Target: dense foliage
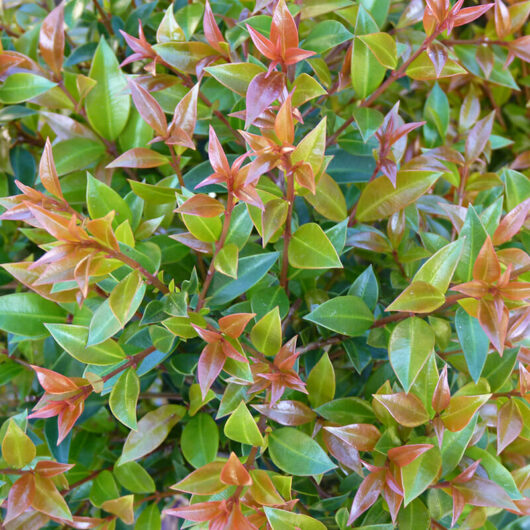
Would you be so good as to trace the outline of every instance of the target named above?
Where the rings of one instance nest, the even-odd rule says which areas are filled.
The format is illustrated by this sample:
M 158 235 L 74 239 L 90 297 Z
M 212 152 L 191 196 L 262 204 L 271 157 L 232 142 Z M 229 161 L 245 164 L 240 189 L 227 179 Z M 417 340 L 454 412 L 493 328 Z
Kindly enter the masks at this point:
M 9 530 L 63 527 L 113 529 L 208 528 L 296 530 L 355 527 L 369 529 L 526 528 L 530 519 L 530 235 L 530 161 L 528 0 L 497 0 L 493 3 L 458 0 L 175 0 L 68 0 L 56 6 L 50 1 L 7 0 L 1 4 L 0 93 L 0 156 L 1 251 L 0 295 L 1 527 Z

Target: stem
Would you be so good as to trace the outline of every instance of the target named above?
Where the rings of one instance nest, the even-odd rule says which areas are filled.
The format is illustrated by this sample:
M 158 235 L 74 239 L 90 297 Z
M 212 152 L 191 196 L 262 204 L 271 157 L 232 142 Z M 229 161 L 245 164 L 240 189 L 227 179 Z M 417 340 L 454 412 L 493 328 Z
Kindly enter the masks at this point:
M 150 354 L 156 350 L 156 347 L 152 346 L 142 351 L 129 357 L 129 360 L 123 365 L 117 368 L 101 378 L 102 381 L 105 382 L 109 380 L 116 375 L 130 367 L 135 366 Z
M 177 175 L 181 188 L 185 187 L 184 186 L 184 182 L 180 165 L 180 155 L 177 157 L 174 146 L 171 144 L 167 144 L 171 155 L 171 165 Z
M 388 87 L 398 79 L 404 76 L 409 65 L 422 53 L 426 50 L 429 46 L 443 30 L 443 28 L 437 28 L 409 58 L 402 64 L 400 68 L 392 72 L 388 78 L 366 99 L 360 102 L 360 107 L 370 107 Z M 327 147 L 337 142 L 337 139 L 347 128 L 354 121 L 354 117 L 352 116 L 341 125 L 334 134 L 329 137 L 326 143 Z
M 106 12 L 103 9 L 100 5 L 98 1 L 99 0 L 93 0 L 96 9 L 102 18 L 102 22 L 106 29 L 109 35 L 109 36 L 113 33 L 111 24 Z
M 208 290 L 213 278 L 215 270 L 215 259 L 225 243 L 229 228 L 233 209 L 234 207 L 234 198 L 230 182 L 229 184 L 227 202 L 222 231 L 220 238 L 216 244 L 214 253 L 211 260 L 206 277 L 204 281 L 202 289 L 200 293 L 196 308 L 197 312 L 203 307 Z
M 287 182 L 287 193 L 288 209 L 284 233 L 284 241 L 282 261 L 282 266 L 280 280 L 280 285 L 285 289 L 288 295 L 288 248 L 292 235 L 291 229 L 293 208 L 295 196 L 294 191 L 294 173 L 289 169 L 286 174 Z

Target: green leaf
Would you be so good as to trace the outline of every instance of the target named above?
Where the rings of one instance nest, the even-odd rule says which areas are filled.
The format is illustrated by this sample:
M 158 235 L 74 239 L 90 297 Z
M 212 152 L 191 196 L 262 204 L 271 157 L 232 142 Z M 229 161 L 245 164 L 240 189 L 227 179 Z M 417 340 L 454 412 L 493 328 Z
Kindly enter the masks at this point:
M 87 138 L 75 137 L 59 142 L 54 145 L 52 150 L 57 172 L 59 176 L 79 170 L 83 169 L 91 165 L 100 159 L 105 152 L 105 148 L 103 144 L 97 141 L 91 140 Z
M 489 348 L 489 339 L 477 319 L 469 315 L 463 308 L 459 307 L 456 312 L 455 319 L 455 326 L 460 344 L 464 353 L 469 372 L 476 384 L 480 377 L 485 364 Z
M 370 50 L 382 66 L 389 69 L 395 69 L 397 65 L 397 50 L 396 43 L 393 37 L 387 33 L 378 32 L 359 36 L 358 37 Z
M 188 462 L 195 468 L 199 468 L 213 461 L 217 455 L 219 443 L 219 434 L 217 425 L 210 415 L 203 413 L 199 413 L 190 420 L 185 426 L 182 432 L 180 443 L 182 453 Z
M 352 38 L 353 34 L 345 28 L 343 24 L 335 20 L 327 20 L 318 23 L 314 26 L 302 44 L 303 49 L 310 50 L 318 53 L 322 53 Z
M 437 180 L 441 174 L 426 170 L 401 169 L 397 175 L 396 188 L 386 176 L 381 176 L 368 183 L 362 192 L 358 202 L 356 214 L 357 219 L 362 222 L 376 221 L 387 217 L 413 203 L 426 192 Z
M 143 300 L 146 287 L 141 274 L 136 269 L 130 273 L 114 287 L 109 297 L 109 306 L 115 317 L 120 323 L 122 327 L 132 318 Z
M 191 234 L 201 241 L 212 243 L 216 242 L 220 237 L 222 229 L 222 222 L 220 217 L 211 217 L 209 218 L 186 214 L 181 214 L 184 223 Z
M 293 89 L 292 103 L 293 107 L 298 107 L 314 98 L 327 94 L 326 90 L 322 87 L 316 79 L 305 73 L 297 75 L 297 76 L 293 83 Z
M 92 483 L 89 496 L 90 501 L 94 506 L 99 507 L 107 500 L 118 498 L 120 493 L 113 475 L 110 471 L 105 469 L 95 477 Z
M 131 431 L 128 436 L 123 447 L 122 454 L 118 462 L 118 466 L 127 462 L 139 459 L 159 447 L 166 438 L 173 427 L 185 414 L 186 410 L 183 406 L 177 405 L 164 405 L 152 411 L 147 413 L 138 423 L 137 431 Z M 148 437 L 145 433 L 149 433 Z
M 359 336 L 369 329 L 374 321 L 374 317 L 372 313 L 361 298 L 349 295 L 334 298 L 325 302 L 317 307 L 310 313 L 303 318 L 338 333 L 350 336 Z
M 447 59 L 443 68 L 439 76 L 433 64 L 427 53 L 423 52 L 409 65 L 406 71 L 407 76 L 415 80 L 431 80 L 465 74 L 466 70 L 455 61 L 450 58 Z
M 206 67 L 205 71 L 211 75 L 220 83 L 241 96 L 245 96 L 248 86 L 254 77 L 260 73 L 263 73 L 265 70 L 262 66 L 252 63 L 229 63 L 219 65 Z
M 331 220 L 339 223 L 347 217 L 346 201 L 341 189 L 334 179 L 326 173 L 323 173 L 320 178 L 316 186 L 315 196 L 310 193 L 304 195 L 304 199 L 312 205 L 318 213 Z
M 104 342 L 118 332 L 122 327 L 119 321 L 111 311 L 108 297 L 100 305 L 93 314 L 89 327 L 89 333 L 87 342 L 87 346 L 95 345 Z
M 102 366 L 115 364 L 124 360 L 126 356 L 120 345 L 115 341 L 108 339 L 94 346 L 87 346 L 89 331 L 87 327 L 68 324 L 46 324 L 46 326 L 56 342 L 75 359 L 83 363 Z
M 429 530 L 431 527 L 431 519 L 429 511 L 423 502 L 419 499 L 414 499 L 410 504 L 399 511 L 398 522 L 400 530 Z
M 85 98 L 85 108 L 89 123 L 98 134 L 110 141 L 115 140 L 126 126 L 131 104 L 129 95 L 123 92 L 127 85 L 125 77 L 120 68 L 114 53 L 103 37 L 102 37 L 95 52 L 88 76 L 98 82 Z
M 375 415 L 369 403 L 357 397 L 346 397 L 336 399 L 318 407 L 315 411 L 327 420 L 344 425 L 355 423 L 371 423 L 375 422 Z
M 436 446 L 424 453 L 409 464 L 401 468 L 402 479 L 404 492 L 404 503 L 405 507 L 413 500 L 429 487 L 437 477 L 442 465 L 441 454 L 439 449 Z
M 262 436 L 254 419 L 246 406 L 244 401 L 241 401 L 239 405 L 230 416 L 227 421 L 224 428 L 224 434 L 232 440 L 249 445 L 258 446 L 263 445 L 264 441 Z
M 372 265 L 370 265 L 356 279 L 348 290 L 348 295 L 356 296 L 362 299 L 370 310 L 375 310 L 379 296 L 379 288 L 376 276 L 374 274 Z
M 248 290 L 262 279 L 276 261 L 279 255 L 278 251 L 268 253 L 258 254 L 241 258 L 238 265 L 238 278 L 234 280 L 225 276 L 215 275 L 212 283 L 212 287 L 209 292 L 211 297 L 209 300 L 209 305 L 214 306 L 219 306 L 227 303 L 236 298 Z
M 480 251 L 488 235 L 473 206 L 469 205 L 466 217 L 462 228 L 459 235 L 459 239 L 465 239 L 463 245 L 462 254 L 456 269 L 456 279 L 462 282 L 466 282 L 472 279 L 474 265 Z
M 0 329 L 7 332 L 33 338 L 42 337 L 48 335 L 44 323 L 61 323 L 66 321 L 66 312 L 54 302 L 43 298 L 37 294 L 29 292 L 24 293 L 14 293 L 0 297 Z
M 413 313 L 430 313 L 445 303 L 445 297 L 439 289 L 428 283 L 421 281 L 413 281 L 386 309 L 386 311 L 415 312 Z
M 271 458 L 275 465 L 283 471 L 289 474 L 299 476 L 305 476 L 316 475 L 327 472 L 336 467 L 316 441 L 302 432 L 294 428 L 284 427 L 273 431 L 269 436 L 269 444 L 268 448 Z
M 369 107 L 353 107 L 352 113 L 364 142 L 365 144 L 382 125 L 384 117 L 382 113 Z
M 447 291 L 463 250 L 464 239 L 459 239 L 443 247 L 439 250 L 430 258 L 426 261 L 414 276 L 413 282 L 419 281 L 426 282 L 437 288 L 443 293 Z
M 142 466 L 136 462 L 130 462 L 117 466 L 115 466 L 113 472 L 119 483 L 126 489 L 134 493 L 140 494 L 145 493 L 152 493 L 156 491 L 156 487 L 152 478 Z
M 429 357 L 433 354 L 435 342 L 435 336 L 431 327 L 423 319 L 416 317 L 412 317 L 399 322 L 391 333 L 388 349 L 390 362 L 404 390 L 408 393 L 414 382 L 423 368 Z
M 302 162 L 308 163 L 311 167 L 313 171 L 313 174 L 316 178 L 324 161 L 324 154 L 326 146 L 326 127 L 327 119 L 323 118 L 300 142 L 292 153 L 291 156 L 291 161 L 293 165 Z
M 282 337 L 281 321 L 278 306 L 276 306 L 260 319 L 253 327 L 250 334 L 250 337 L 254 346 L 256 347 L 258 351 L 267 355 L 276 355 L 281 347 Z
M 437 82 L 436 81 L 425 103 L 424 112 L 424 117 L 428 124 L 432 126 L 438 133 L 441 139 L 445 139 L 449 123 L 449 116 L 450 110 L 448 98 Z
M 14 104 L 26 101 L 45 93 L 57 84 L 43 77 L 30 73 L 14 73 L 8 77 L 0 88 L 0 103 L 7 104 Z
M 504 354 L 501 358 L 497 352 L 492 352 L 487 356 L 485 365 L 482 371 L 482 376 L 488 380 L 492 392 L 498 391 L 504 384 L 510 376 L 512 372 L 516 362 L 518 350 L 515 348 L 504 350 Z
M 103 217 L 111 211 L 116 213 L 113 225 L 116 226 L 127 220 L 131 223 L 132 216 L 129 207 L 123 198 L 114 190 L 88 173 L 87 174 L 87 182 L 86 201 L 89 214 L 92 219 Z
M 214 264 L 216 270 L 223 274 L 232 278 L 237 279 L 238 258 L 239 250 L 236 244 L 230 243 L 224 245 L 220 250 L 215 257 Z
M 2 456 L 8 465 L 17 469 L 22 468 L 31 462 L 36 457 L 36 450 L 35 446 L 31 440 L 14 420 L 10 419 L 4 436 L 2 442 Z
M 273 530 L 325 530 L 326 526 L 321 522 L 307 515 L 300 514 L 266 506 L 264 508 L 265 514 L 269 523 Z
M 146 506 L 137 518 L 135 523 L 134 530 L 161 530 L 161 514 L 156 502 L 155 502 Z
M 335 374 L 333 366 L 328 354 L 324 352 L 324 354 L 313 368 L 310 373 L 307 379 L 307 390 L 309 394 L 309 400 L 312 407 L 316 408 L 332 400 L 335 394 Z
M 109 406 L 114 416 L 122 423 L 131 429 L 137 430 L 136 410 L 140 389 L 140 382 L 138 376 L 133 368 L 129 368 L 122 373 L 112 389 L 109 400 Z
M 166 62 L 181 72 L 196 75 L 196 67 L 199 61 L 216 54 L 215 50 L 206 43 L 198 41 L 192 41 L 190 42 L 171 42 L 159 44 L 153 46 L 154 51 Z
M 465 451 L 473 435 L 477 421 L 477 414 L 473 418 L 465 428 L 456 432 L 452 432 L 447 429 L 444 430 L 443 440 L 441 449 L 442 461 L 442 474 L 444 476 L 453 471 L 460 462 Z
M 377 89 L 383 80 L 386 72 L 386 69 L 375 56 L 370 49 L 359 37 L 355 37 L 353 41 L 353 45 L 351 63 L 351 70 L 355 74 L 351 76 L 352 86 L 356 94 L 359 99 L 364 99 Z
M 289 263 L 293 268 L 308 269 L 317 269 L 342 268 L 342 264 L 334 247 L 320 226 L 315 223 L 308 223 L 301 226 L 293 235 L 289 243 L 288 251 Z

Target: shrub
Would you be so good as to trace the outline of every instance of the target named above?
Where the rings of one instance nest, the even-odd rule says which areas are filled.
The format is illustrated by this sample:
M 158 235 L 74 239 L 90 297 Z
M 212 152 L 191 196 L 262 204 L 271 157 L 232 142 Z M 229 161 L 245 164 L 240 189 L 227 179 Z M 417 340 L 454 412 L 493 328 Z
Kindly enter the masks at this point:
M 253 529 L 390 528 L 521 528 L 528 522 L 530 469 L 529 236 L 530 184 L 524 170 L 530 169 L 528 112 L 530 36 L 526 35 L 530 1 L 482 3 L 442 0 L 358 0 L 262 0 L 166 2 L 69 0 L 49 10 L 51 1 L 4 3 L 0 64 L 2 255 L 0 329 L 4 331 L 0 370 L 2 405 L 0 487 L 5 529 L 161 527 L 162 518 L 174 527 Z

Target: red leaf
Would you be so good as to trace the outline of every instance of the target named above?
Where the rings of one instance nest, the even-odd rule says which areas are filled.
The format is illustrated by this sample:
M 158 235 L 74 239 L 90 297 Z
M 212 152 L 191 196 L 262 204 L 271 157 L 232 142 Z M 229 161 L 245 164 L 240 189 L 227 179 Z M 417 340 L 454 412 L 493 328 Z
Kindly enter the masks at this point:
M 413 444 L 409 445 L 406 445 L 390 449 L 387 454 L 389 459 L 400 467 L 406 466 L 412 462 L 421 455 L 429 450 L 434 447 L 432 444 Z
M 491 113 L 481 120 L 479 120 L 469 132 L 466 139 L 465 150 L 466 159 L 468 163 L 475 161 L 482 153 L 490 137 L 492 129 L 495 113 L 493 110 Z
M 456 27 L 467 24 L 477 19 L 494 6 L 494 3 L 483 5 L 465 8 L 460 10 L 454 18 L 454 27 Z
M 294 125 L 291 101 L 291 93 L 285 99 L 279 110 L 275 120 L 274 130 L 276 135 L 283 145 L 292 145 L 294 140 Z
M 330 454 L 340 462 L 344 466 L 355 471 L 357 473 L 362 475 L 362 467 L 359 452 L 340 438 L 326 430 L 322 430 L 322 438 Z
M 268 74 L 264 72 L 255 76 L 249 84 L 247 89 L 246 98 L 246 109 L 245 128 L 248 128 L 265 110 L 272 103 L 280 97 L 285 87 L 285 78 L 283 74 L 279 72 L 272 72 Z
M 161 166 L 169 163 L 168 159 L 163 155 L 150 149 L 141 147 L 137 147 L 129 150 L 124 153 L 107 165 L 106 168 L 126 167 L 127 168 L 152 168 Z
M 230 165 L 229 165 L 224 151 L 212 126 L 210 124 L 209 133 L 209 138 L 208 153 L 210 162 L 215 172 L 227 179 L 230 177 L 231 173 Z
M 463 483 L 469 481 L 474 475 L 477 469 L 480 464 L 481 460 L 477 460 L 472 464 L 465 469 L 457 476 L 451 481 L 454 483 Z
M 218 323 L 222 332 L 232 338 L 237 339 L 243 332 L 246 326 L 250 320 L 256 316 L 255 313 L 237 313 L 228 315 L 219 319 Z
M 7 523 L 18 516 L 31 506 L 33 499 L 35 488 L 34 476 L 28 473 L 21 476 L 10 488 L 7 501 L 7 511 L 4 523 Z
M 397 422 L 406 427 L 416 427 L 425 423 L 429 420 L 429 416 L 423 404 L 418 397 L 413 394 L 397 393 L 395 394 L 373 394 L 374 399 L 384 406 Z
M 432 406 L 435 412 L 439 413 L 449 406 L 450 400 L 450 391 L 448 382 L 447 369 L 447 364 L 445 364 L 436 386 L 433 394 L 432 401 Z
M 285 51 L 289 48 L 297 48 L 299 42 L 298 33 L 298 29 L 292 16 L 285 3 L 285 0 L 279 0 L 274 10 L 273 15 L 270 34 L 270 41 L 274 42 L 284 57 Z
M 504 349 L 504 344 L 507 332 L 509 317 L 508 311 L 505 307 L 499 315 L 493 302 L 485 299 L 480 299 L 478 306 L 478 319 L 483 329 L 488 336 L 493 346 L 499 353 L 502 356 Z
M 59 198 L 64 199 L 58 177 L 53 157 L 51 144 L 49 138 L 47 138 L 39 166 L 39 175 L 44 188 L 53 195 Z
M 523 428 L 523 420 L 521 414 L 517 405 L 513 399 L 509 399 L 499 410 L 497 417 L 497 454 L 499 454 L 512 442 L 520 435 Z
M 224 50 L 218 43 L 224 42 L 224 38 L 217 25 L 215 18 L 208 0 L 206 0 L 204 13 L 203 24 L 204 34 L 210 46 L 221 53 L 221 55 L 224 55 Z
M 249 486 L 252 484 L 252 480 L 247 470 L 233 451 L 231 453 L 229 459 L 224 466 L 220 475 L 221 482 L 228 485 L 245 486 Z
M 508 46 L 511 53 L 526 62 L 530 62 L 530 34 L 516 39 L 513 41 L 509 42 Z
M 203 522 L 212 520 L 220 513 L 219 509 L 222 501 L 213 501 L 211 502 L 204 502 L 182 507 L 169 509 L 165 510 L 164 513 L 191 521 L 196 522 Z
M 360 485 L 355 495 L 349 518 L 347 524 L 351 525 L 356 519 L 376 502 L 383 488 L 385 481 L 385 469 L 373 472 L 366 476 Z
M 31 364 L 32 369 L 36 372 L 39 382 L 46 392 L 50 394 L 60 394 L 67 393 L 78 390 L 79 388 L 71 379 L 51 370 L 32 365 Z
M 246 27 L 253 42 L 257 49 L 266 57 L 274 61 L 277 57 L 275 46 L 271 41 L 265 37 L 260 33 L 250 26 L 251 25 L 246 24 Z
M 73 406 L 64 407 L 58 416 L 58 435 L 57 446 L 61 443 L 68 434 L 83 411 L 84 409 L 84 399 L 81 399 Z
M 506 214 L 495 231 L 493 237 L 493 243 L 496 245 L 500 245 L 509 241 L 517 234 L 525 222 L 530 212 L 530 198 L 528 198 Z
M 221 340 L 222 336 L 216 331 L 207 330 L 196 325 L 192 323 L 191 325 L 202 339 L 209 343 L 215 343 Z
M 169 127 L 169 138 L 166 143 L 170 144 L 175 143 L 195 150 L 195 146 L 192 139 L 197 121 L 197 102 L 199 90 L 199 82 L 179 101 L 174 112 L 173 118 Z
M 455 525 L 459 518 L 464 508 L 466 503 L 464 498 L 460 491 L 455 488 L 451 488 L 451 494 L 453 498 L 453 506 L 452 521 L 451 526 L 455 526 Z
M 63 63 L 65 41 L 64 30 L 64 2 L 61 2 L 58 6 L 53 9 L 45 18 L 42 23 L 39 36 L 39 48 L 42 56 L 45 62 L 56 75 L 60 76 Z
M 315 419 L 316 415 L 308 406 L 301 402 L 293 400 L 286 400 L 282 401 L 278 401 L 273 406 L 265 405 L 250 405 L 255 409 L 262 414 L 282 425 L 291 426 L 297 426 L 305 424 Z
M 198 379 L 203 399 L 205 399 L 207 392 L 223 368 L 225 361 L 225 356 L 220 342 L 215 342 L 207 345 L 203 350 L 199 359 L 198 366 Z
M 361 423 L 359 424 L 352 424 L 340 427 L 324 427 L 324 429 L 330 432 L 358 451 L 372 451 L 374 448 L 381 435 L 380 431 L 375 425 Z
M 136 108 L 146 123 L 159 135 L 163 137 L 167 136 L 167 120 L 164 112 L 156 100 L 141 86 L 137 84 L 132 80 L 128 80 L 128 82 L 134 104 Z

